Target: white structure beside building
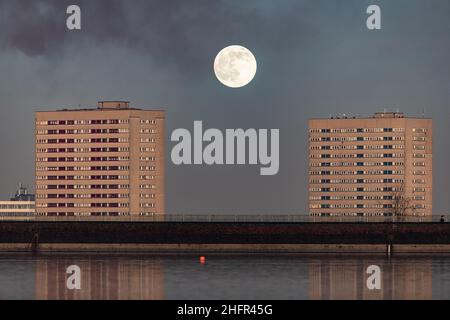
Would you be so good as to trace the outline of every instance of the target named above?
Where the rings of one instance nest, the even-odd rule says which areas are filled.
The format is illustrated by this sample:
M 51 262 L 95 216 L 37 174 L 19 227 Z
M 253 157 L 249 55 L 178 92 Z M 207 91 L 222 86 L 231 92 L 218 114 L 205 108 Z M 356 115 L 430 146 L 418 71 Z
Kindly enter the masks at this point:
M 17 220 L 34 218 L 35 214 L 35 206 L 34 195 L 28 193 L 26 188 L 20 185 L 19 189 L 13 198 L 9 200 L 5 201 L 0 201 L 0 220 L 8 219 L 12 219 Z

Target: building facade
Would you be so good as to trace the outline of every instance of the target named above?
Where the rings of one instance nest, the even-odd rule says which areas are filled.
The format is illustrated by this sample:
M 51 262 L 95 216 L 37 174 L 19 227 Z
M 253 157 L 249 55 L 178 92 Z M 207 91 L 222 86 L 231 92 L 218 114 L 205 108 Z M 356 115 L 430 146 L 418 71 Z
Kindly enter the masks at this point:
M 383 112 L 368 118 L 343 118 L 313 119 L 309 121 L 309 213 L 314 216 L 395 216 L 407 215 L 428 216 L 432 215 L 432 120 L 424 118 L 407 118 L 403 113 Z
M 35 201 L 19 201 L 13 200 L 15 201 L 0 201 L 0 217 L 4 219 L 6 218 L 11 219 L 30 219 L 35 217 Z
M 36 128 L 35 152 L 36 162 L 36 215 L 41 216 L 146 216 L 165 213 L 165 146 L 164 139 L 165 116 L 163 111 L 132 108 L 128 101 L 100 101 L 96 109 L 84 109 L 36 112 L 35 118 Z
M 6 201 L 0 201 L 0 219 L 12 219 L 16 220 L 19 219 L 29 219 L 34 218 L 35 214 L 35 195 L 28 193 L 28 189 L 20 185 L 18 190 L 15 194 L 10 200 Z

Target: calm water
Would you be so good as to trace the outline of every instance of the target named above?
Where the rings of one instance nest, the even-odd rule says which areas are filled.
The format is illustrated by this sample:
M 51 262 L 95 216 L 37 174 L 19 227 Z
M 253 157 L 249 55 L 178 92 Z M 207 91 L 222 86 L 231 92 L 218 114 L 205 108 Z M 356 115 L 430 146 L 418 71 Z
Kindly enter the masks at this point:
M 98 255 L 41 255 L 33 257 L 29 255 L 4 255 L 0 256 L 0 299 L 7 299 L 450 299 L 450 256 L 419 256 L 386 258 L 382 256 L 298 256 L 206 256 L 206 262 L 201 264 L 198 256 L 136 256 L 124 255 L 120 256 Z M 67 275 L 66 270 L 69 265 L 78 265 L 81 270 L 81 290 L 68 290 L 66 286 Z M 381 270 L 381 290 L 368 290 L 366 281 L 369 276 L 366 272 L 369 265 L 378 265 Z

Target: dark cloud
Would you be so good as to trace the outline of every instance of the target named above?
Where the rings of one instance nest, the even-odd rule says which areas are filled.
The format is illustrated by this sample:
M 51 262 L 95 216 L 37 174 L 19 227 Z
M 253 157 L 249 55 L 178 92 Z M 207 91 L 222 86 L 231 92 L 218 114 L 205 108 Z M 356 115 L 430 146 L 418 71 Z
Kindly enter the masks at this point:
M 111 44 L 138 50 L 151 56 L 161 63 L 174 64 L 182 70 L 192 70 L 211 59 L 211 55 L 228 43 L 254 44 L 273 52 L 289 49 L 295 43 L 294 39 L 311 31 L 306 23 L 300 27 L 296 16 L 292 14 L 292 8 L 274 15 L 266 15 L 256 6 L 239 7 L 234 1 L 212 0 L 155 0 L 151 1 L 141 0 L 128 1 L 124 0 L 91 0 L 87 1 L 47 0 L 21 0 L 17 1 L 0 0 L 0 10 L 4 15 L 0 22 L 2 46 L 11 49 L 16 49 L 29 56 L 45 56 L 53 59 L 69 46 L 71 50 L 88 45 Z M 82 10 L 82 31 L 68 31 L 65 27 L 66 9 L 69 4 L 78 4 Z

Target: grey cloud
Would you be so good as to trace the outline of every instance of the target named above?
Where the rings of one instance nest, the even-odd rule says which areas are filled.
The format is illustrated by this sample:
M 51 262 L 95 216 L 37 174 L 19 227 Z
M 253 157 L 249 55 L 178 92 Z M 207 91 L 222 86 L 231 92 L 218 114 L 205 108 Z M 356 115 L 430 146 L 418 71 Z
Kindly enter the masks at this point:
M 0 24 L 2 35 L 1 45 L 7 49 L 16 49 L 29 56 L 45 56 L 54 58 L 70 45 L 72 51 L 78 47 L 87 45 L 110 44 L 136 49 L 151 56 L 161 63 L 173 64 L 183 71 L 191 71 L 212 58 L 210 56 L 225 45 L 237 42 L 243 44 L 256 44 L 269 51 L 279 51 L 288 49 L 295 44 L 295 39 L 304 34 L 303 42 L 308 39 L 307 35 L 310 27 L 306 24 L 299 28 L 299 22 L 294 10 L 278 10 L 277 15 L 266 15 L 257 5 L 241 7 L 238 2 L 215 0 L 170 0 L 137 1 L 113 0 L 68 1 L 64 0 L 21 0 L 17 1 L 0 0 L 0 12 L 4 12 Z M 69 4 L 78 4 L 82 10 L 82 31 L 68 31 L 65 27 L 66 9 Z M 300 1 L 294 8 L 302 6 Z

